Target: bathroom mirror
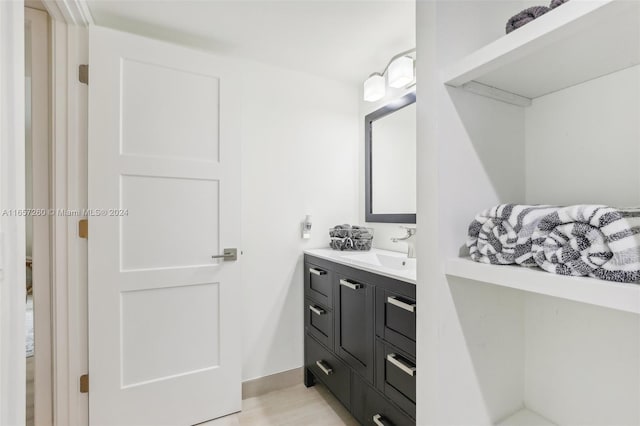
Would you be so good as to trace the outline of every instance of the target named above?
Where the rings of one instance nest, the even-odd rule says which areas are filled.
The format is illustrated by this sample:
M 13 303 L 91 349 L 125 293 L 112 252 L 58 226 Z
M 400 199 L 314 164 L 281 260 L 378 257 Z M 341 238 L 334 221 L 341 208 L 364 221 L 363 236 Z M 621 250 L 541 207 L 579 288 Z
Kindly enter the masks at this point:
M 367 115 L 365 119 L 365 216 L 366 222 L 407 223 L 416 223 L 416 122 L 415 93 L 410 93 Z

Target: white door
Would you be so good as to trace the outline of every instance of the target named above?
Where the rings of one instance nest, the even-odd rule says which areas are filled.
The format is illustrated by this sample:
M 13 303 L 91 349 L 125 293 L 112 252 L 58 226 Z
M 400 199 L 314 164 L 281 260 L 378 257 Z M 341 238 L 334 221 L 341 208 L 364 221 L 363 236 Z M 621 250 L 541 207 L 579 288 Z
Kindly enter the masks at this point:
M 211 258 L 226 249 L 240 246 L 240 163 L 239 110 L 236 100 L 238 86 L 227 63 L 208 54 L 100 27 L 90 29 L 88 193 L 90 206 L 98 216 L 89 217 L 89 413 L 91 425 L 190 425 L 235 412 L 241 409 L 241 364 L 240 271 L 238 262 Z

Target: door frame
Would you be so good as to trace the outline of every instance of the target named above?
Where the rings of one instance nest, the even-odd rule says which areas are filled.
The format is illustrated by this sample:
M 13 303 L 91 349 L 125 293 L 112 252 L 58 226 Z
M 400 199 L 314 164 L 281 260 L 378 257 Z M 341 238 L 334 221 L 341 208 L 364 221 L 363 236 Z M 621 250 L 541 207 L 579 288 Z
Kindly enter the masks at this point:
M 81 211 L 87 207 L 87 177 L 86 160 L 87 138 L 87 87 L 78 81 L 78 65 L 88 63 L 88 37 L 87 26 L 93 22 L 85 2 L 75 0 L 48 0 L 43 3 L 50 17 L 51 75 L 50 120 L 51 159 L 51 207 L 56 210 Z M 79 392 L 79 377 L 88 372 L 87 299 L 87 241 L 78 237 L 78 222 L 83 217 L 54 214 L 51 219 L 51 313 L 53 425 L 79 426 L 88 424 L 88 395 Z
M 0 424 L 23 424 L 25 416 L 26 385 L 25 358 L 25 299 L 26 295 L 25 276 L 25 222 L 23 216 L 13 215 L 0 215 Z M 23 2 L 0 2 L 0 209 L 25 209 L 25 122 L 24 11 Z

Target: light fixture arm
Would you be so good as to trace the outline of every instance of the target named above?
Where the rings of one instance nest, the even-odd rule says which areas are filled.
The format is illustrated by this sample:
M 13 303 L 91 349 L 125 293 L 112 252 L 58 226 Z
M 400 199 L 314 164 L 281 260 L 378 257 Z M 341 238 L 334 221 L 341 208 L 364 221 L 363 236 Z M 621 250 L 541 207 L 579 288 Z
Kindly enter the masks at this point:
M 397 54 L 390 59 L 381 74 L 381 75 L 385 75 L 387 72 L 392 62 L 397 59 L 404 56 L 410 56 L 415 60 L 416 47 Z M 371 75 L 375 74 L 377 73 L 373 73 Z

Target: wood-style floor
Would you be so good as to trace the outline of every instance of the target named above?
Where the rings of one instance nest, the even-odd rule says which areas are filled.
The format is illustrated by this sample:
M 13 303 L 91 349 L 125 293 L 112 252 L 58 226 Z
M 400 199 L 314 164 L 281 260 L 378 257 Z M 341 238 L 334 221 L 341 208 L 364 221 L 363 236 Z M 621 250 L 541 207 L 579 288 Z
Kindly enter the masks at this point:
M 360 425 L 324 386 L 319 384 L 307 389 L 302 383 L 295 386 L 272 392 L 259 396 L 246 399 L 242 401 L 242 411 L 225 417 L 204 423 L 198 426 L 237 426 L 241 425 L 262 426 L 340 426 L 344 425 L 355 426 Z M 33 371 L 34 357 L 28 357 L 27 362 L 27 413 L 26 426 L 33 426 Z
M 302 425 L 309 426 L 338 426 L 342 425 L 355 426 L 360 425 L 326 388 L 319 384 L 307 389 L 302 383 L 292 387 L 272 392 L 256 397 L 243 400 L 241 412 L 208 422 L 204 423 L 198 426 L 236 426 L 240 425 L 263 426 L 298 426 Z

